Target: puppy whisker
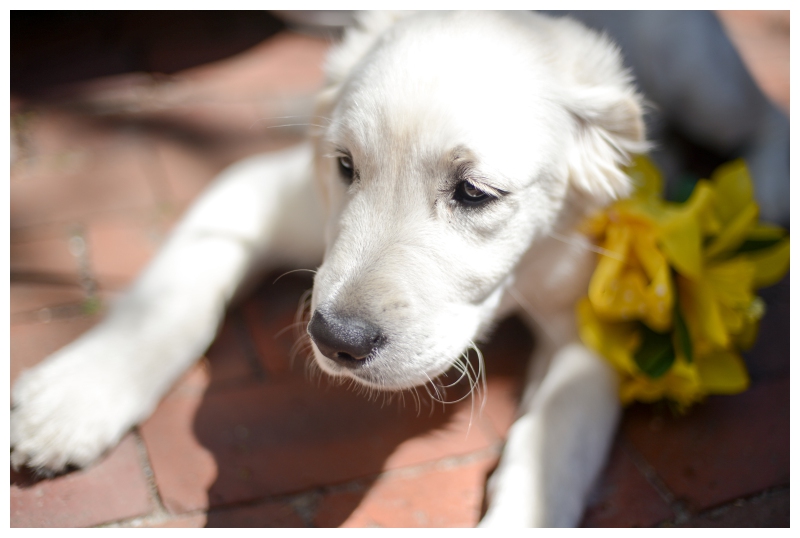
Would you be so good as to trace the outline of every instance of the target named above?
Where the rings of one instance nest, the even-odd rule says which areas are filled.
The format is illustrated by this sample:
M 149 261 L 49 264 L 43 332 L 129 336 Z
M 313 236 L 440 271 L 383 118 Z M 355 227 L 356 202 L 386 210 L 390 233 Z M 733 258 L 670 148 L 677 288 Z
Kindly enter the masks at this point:
M 248 129 L 253 130 L 259 127 L 269 129 L 289 127 L 315 127 L 321 129 L 329 127 L 331 121 L 330 118 L 320 116 L 316 116 L 312 119 L 307 115 L 288 116 L 268 116 L 256 119 L 251 124 Z M 302 120 L 295 123 L 289 123 L 274 125 L 262 125 L 267 122 L 273 122 L 277 120 L 295 120 L 293 119 Z M 316 122 L 313 120 L 327 120 L 328 123 L 324 125 Z
M 293 322 L 277 332 L 275 334 L 273 338 L 277 339 L 287 332 L 292 330 L 297 331 L 297 329 L 306 325 L 306 321 L 301 321 L 297 322 Z M 297 335 L 301 338 L 304 338 L 306 336 L 301 334 L 302 335 Z
M 308 272 L 312 274 L 316 275 L 317 271 L 315 270 L 304 268 L 298 268 L 300 269 L 295 269 L 287 271 L 280 275 L 274 280 L 272 284 L 274 285 L 276 283 L 282 278 L 287 275 L 292 273 L 303 272 Z
M 414 398 L 417 414 L 418 417 L 421 413 L 421 402 L 417 387 L 412 388 L 412 394 Z
M 616 252 L 595 245 L 582 236 L 580 237 L 572 237 L 553 231 L 549 231 L 548 234 L 552 238 L 567 244 L 605 256 L 612 258 L 619 261 L 624 261 L 624 257 Z
M 480 382 L 480 385 L 476 385 L 477 390 L 480 392 L 481 398 L 481 402 L 480 413 L 482 413 L 485 407 L 488 396 L 488 388 L 486 374 L 485 360 L 483 354 L 474 342 L 470 341 L 470 349 L 474 350 L 477 356 L 478 362 L 478 371 L 476 375 L 476 383 Z

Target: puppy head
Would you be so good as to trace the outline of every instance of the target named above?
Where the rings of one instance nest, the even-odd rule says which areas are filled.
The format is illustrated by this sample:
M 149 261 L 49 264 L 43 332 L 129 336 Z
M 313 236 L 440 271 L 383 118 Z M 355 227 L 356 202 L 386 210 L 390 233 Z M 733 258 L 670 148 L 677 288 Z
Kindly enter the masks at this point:
M 320 96 L 320 121 L 328 126 L 316 136 L 316 174 L 327 206 L 326 257 L 316 276 L 309 329 L 317 362 L 324 371 L 378 388 L 397 389 L 423 384 L 447 370 L 489 323 L 522 255 L 552 230 L 577 220 L 576 201 L 588 210 L 628 191 L 618 167 L 642 140 L 640 105 L 611 44 L 569 21 L 555 20 L 529 14 L 424 13 L 397 19 L 390 15 L 373 16 L 348 36 L 329 64 L 330 87 Z

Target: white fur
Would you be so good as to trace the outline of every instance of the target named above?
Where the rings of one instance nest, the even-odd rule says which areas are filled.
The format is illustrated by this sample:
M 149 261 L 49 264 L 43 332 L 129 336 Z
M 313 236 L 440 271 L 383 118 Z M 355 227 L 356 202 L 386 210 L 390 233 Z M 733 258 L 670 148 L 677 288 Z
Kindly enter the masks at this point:
M 317 125 L 311 145 L 285 153 L 251 158 L 230 168 L 199 201 L 146 272 L 99 326 L 22 376 L 14 387 L 11 421 L 12 463 L 61 470 L 68 464 L 87 465 L 152 410 L 165 391 L 212 340 L 227 303 L 253 268 L 289 262 L 307 265 L 324 251 L 324 260 L 315 277 L 311 308 L 331 309 L 378 323 L 386 340 L 360 368 L 344 368 L 313 348 L 321 369 L 376 388 L 395 389 L 417 386 L 444 372 L 497 317 L 520 305 L 541 336 L 517 422 L 511 429 L 505 452 L 490 484 L 490 505 L 482 526 L 574 525 L 579 522 L 589 488 L 603 464 L 619 413 L 614 372 L 578 342 L 573 313 L 575 301 L 585 293 L 594 258 L 572 227 L 584 214 L 629 191 L 628 179 L 618 170 L 630 152 L 644 149 L 640 102 L 612 44 L 570 20 L 556 20 L 529 13 L 366 14 L 331 55 L 327 68 L 329 84 L 319 97 Z M 498 198 L 476 210 L 456 203 L 453 192 L 466 173 L 468 181 Z M 351 155 L 358 176 L 349 187 L 338 172 L 338 156 Z

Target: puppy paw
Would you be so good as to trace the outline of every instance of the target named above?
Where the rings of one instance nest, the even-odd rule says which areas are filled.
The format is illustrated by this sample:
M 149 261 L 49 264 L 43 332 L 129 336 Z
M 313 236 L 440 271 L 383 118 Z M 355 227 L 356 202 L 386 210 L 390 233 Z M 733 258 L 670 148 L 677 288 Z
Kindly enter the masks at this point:
M 123 374 L 115 374 L 100 361 L 63 351 L 40 365 L 22 374 L 12 389 L 12 405 L 10 419 L 11 463 L 14 468 L 28 467 L 46 475 L 65 471 L 69 466 L 86 467 L 111 447 L 139 420 L 147 406 L 138 397 L 134 383 Z

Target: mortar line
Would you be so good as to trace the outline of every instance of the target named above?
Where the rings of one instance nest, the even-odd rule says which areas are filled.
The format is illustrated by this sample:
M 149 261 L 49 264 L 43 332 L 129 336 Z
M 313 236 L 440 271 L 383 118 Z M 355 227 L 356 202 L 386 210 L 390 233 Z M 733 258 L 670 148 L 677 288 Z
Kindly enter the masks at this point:
M 654 488 L 659 495 L 675 514 L 674 524 L 682 524 L 689 520 L 691 514 L 686 505 L 675 496 L 643 455 L 638 452 L 628 440 L 622 438 L 622 445 L 625 452 L 650 485 Z
M 163 500 L 158 489 L 154 473 L 147 448 L 138 426 L 135 426 L 132 431 L 137 449 L 140 467 L 145 477 L 149 494 L 155 505 L 153 515 L 171 515 L 164 506 Z
M 395 478 L 393 477 L 409 478 L 417 476 L 431 470 L 445 469 L 469 464 L 487 456 L 499 457 L 502 443 L 495 443 L 467 454 L 447 456 L 438 459 L 396 469 L 385 470 L 380 472 L 338 483 L 318 486 L 294 492 L 267 495 L 258 498 L 221 505 L 208 510 L 209 512 L 218 510 L 222 511 L 245 507 L 256 506 L 264 503 L 277 502 L 283 502 L 294 505 L 296 501 L 305 499 L 310 496 L 318 496 L 363 489 L 367 489 L 366 483 L 374 482 L 383 477 Z M 303 514 L 298 514 L 303 518 Z
M 691 517 L 697 518 L 708 517 L 713 519 L 722 515 L 731 510 L 762 500 L 768 499 L 781 493 L 790 491 L 790 485 L 785 485 L 767 488 L 754 494 L 742 496 L 713 507 L 700 511 Z M 669 527 L 687 522 L 666 521 L 656 525 L 660 527 Z

